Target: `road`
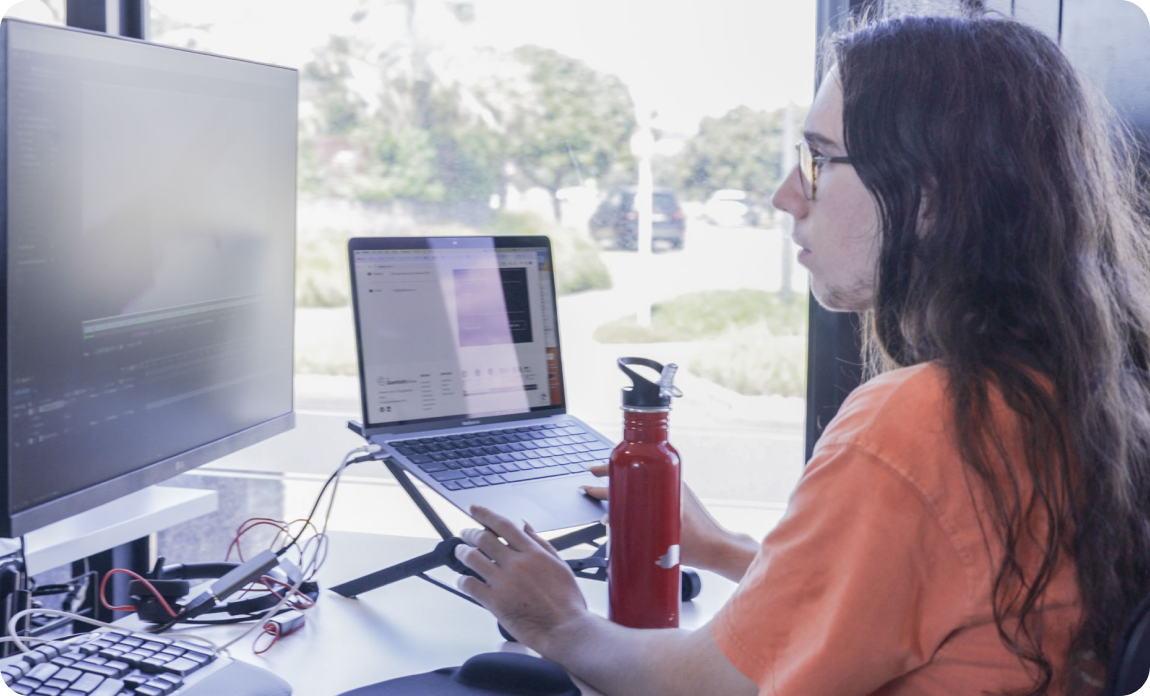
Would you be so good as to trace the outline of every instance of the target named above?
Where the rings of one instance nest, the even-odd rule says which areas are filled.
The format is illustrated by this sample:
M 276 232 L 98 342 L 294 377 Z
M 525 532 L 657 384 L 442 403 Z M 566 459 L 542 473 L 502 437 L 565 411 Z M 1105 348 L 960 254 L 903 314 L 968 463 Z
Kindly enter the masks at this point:
M 776 291 L 781 289 L 785 254 L 792 267 L 791 287 L 794 292 L 807 293 L 807 271 L 793 262 L 798 250 L 781 229 L 724 228 L 692 220 L 687 229 L 684 247 L 681 251 L 664 251 L 642 256 L 633 252 L 619 251 L 604 251 L 602 257 L 609 268 L 617 289 L 627 297 L 647 295 L 656 300 L 705 289 L 730 289 L 749 288 Z

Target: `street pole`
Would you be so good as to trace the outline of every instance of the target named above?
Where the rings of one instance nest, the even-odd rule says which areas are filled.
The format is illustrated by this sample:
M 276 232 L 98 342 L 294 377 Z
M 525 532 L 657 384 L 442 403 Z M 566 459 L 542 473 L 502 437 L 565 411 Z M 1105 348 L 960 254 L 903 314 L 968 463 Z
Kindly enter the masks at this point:
M 652 231 L 653 179 L 651 160 L 654 144 L 654 140 L 651 128 L 651 110 L 644 100 L 635 99 L 636 109 L 637 130 L 631 141 L 632 150 L 638 160 L 638 170 L 637 187 L 634 208 L 637 213 L 637 247 L 636 270 L 633 279 L 636 283 L 636 323 L 642 327 L 649 327 L 651 322 L 651 303 L 649 279 L 653 270 Z
M 793 218 L 789 215 L 782 215 L 781 234 L 781 280 L 780 297 L 785 303 L 790 304 L 794 301 L 792 285 L 794 256 L 791 236 L 793 228 Z M 788 100 L 784 115 L 780 181 L 785 180 L 795 166 L 796 154 L 793 146 L 797 143 L 795 124 L 795 106 L 793 100 Z

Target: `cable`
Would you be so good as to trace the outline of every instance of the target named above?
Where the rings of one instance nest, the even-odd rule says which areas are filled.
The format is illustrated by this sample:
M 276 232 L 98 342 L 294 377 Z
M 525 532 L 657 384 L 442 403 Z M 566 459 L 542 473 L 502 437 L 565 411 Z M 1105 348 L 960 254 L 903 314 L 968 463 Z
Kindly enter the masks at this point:
M 170 606 L 161 593 L 147 579 L 132 571 L 118 568 L 110 570 L 106 573 L 101 581 L 99 589 L 99 598 L 101 603 L 106 609 L 114 611 L 136 611 L 136 606 L 113 606 L 108 603 L 105 592 L 107 582 L 114 575 L 119 573 L 128 575 L 134 579 L 139 581 L 151 592 L 152 592 L 170 616 L 174 617 L 178 616 L 177 612 Z
M 22 641 L 26 640 L 45 641 L 60 640 L 59 638 L 53 639 L 45 639 L 30 637 L 19 637 L 15 627 L 16 623 L 25 616 L 36 614 L 42 614 L 61 617 L 101 627 L 107 628 L 119 633 L 130 635 L 134 632 L 112 624 L 69 612 L 50 609 L 36 608 L 21 611 L 13 614 L 8 623 L 7 629 L 12 638 L 2 639 L 6 642 L 10 640 L 23 652 L 31 651 Z M 181 640 L 199 642 L 211 648 L 216 654 L 223 650 L 213 642 L 203 637 L 189 634 L 180 636 Z
M 280 556 L 296 545 L 314 516 L 328 487 L 335 481 L 336 488 L 344 470 L 352 464 L 375 459 L 370 455 L 380 450 L 379 445 L 366 445 L 351 450 L 344 458 L 340 465 L 329 477 L 321 489 L 312 508 L 307 517 L 305 525 L 288 544 L 275 553 Z M 325 519 L 324 532 L 334 501 L 335 491 L 334 488 Z M 360 454 L 365 455 L 356 458 Z
M 247 637 L 256 629 L 266 625 L 267 621 L 275 615 L 282 607 L 286 605 L 293 595 L 296 594 L 304 582 L 302 575 L 297 582 L 290 589 L 278 603 L 268 611 L 241 635 L 220 647 L 218 651 L 225 652 L 230 647 Z

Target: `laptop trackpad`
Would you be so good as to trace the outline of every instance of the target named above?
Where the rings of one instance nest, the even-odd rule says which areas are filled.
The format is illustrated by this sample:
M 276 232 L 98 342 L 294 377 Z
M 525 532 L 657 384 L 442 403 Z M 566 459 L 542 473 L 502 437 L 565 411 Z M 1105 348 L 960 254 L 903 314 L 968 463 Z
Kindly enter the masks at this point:
M 471 503 L 480 504 L 516 522 L 523 521 L 529 522 L 535 531 L 542 532 L 597 523 L 607 513 L 607 505 L 586 496 L 578 488 L 583 485 L 604 486 L 604 480 L 589 474 L 581 474 L 577 476 L 566 476 L 548 480 L 538 480 L 515 484 L 508 484 L 481 489 L 456 492 L 454 498 L 465 512 Z

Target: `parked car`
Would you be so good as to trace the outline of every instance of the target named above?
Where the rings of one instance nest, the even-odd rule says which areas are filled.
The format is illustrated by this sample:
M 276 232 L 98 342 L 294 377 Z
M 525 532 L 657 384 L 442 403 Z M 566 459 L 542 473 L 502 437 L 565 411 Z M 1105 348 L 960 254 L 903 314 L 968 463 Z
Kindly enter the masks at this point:
M 602 245 L 631 250 L 637 250 L 638 224 L 638 213 L 635 207 L 636 187 L 613 190 L 603 201 L 589 220 L 589 226 L 592 237 Z M 652 247 L 669 246 L 676 249 L 682 249 L 685 233 L 685 216 L 673 192 L 669 190 L 656 188 L 652 196 Z
M 751 204 L 745 191 L 732 189 L 721 189 L 714 192 L 705 203 L 703 213 L 706 220 L 715 225 L 726 227 L 753 226 L 758 224 L 759 213 Z

